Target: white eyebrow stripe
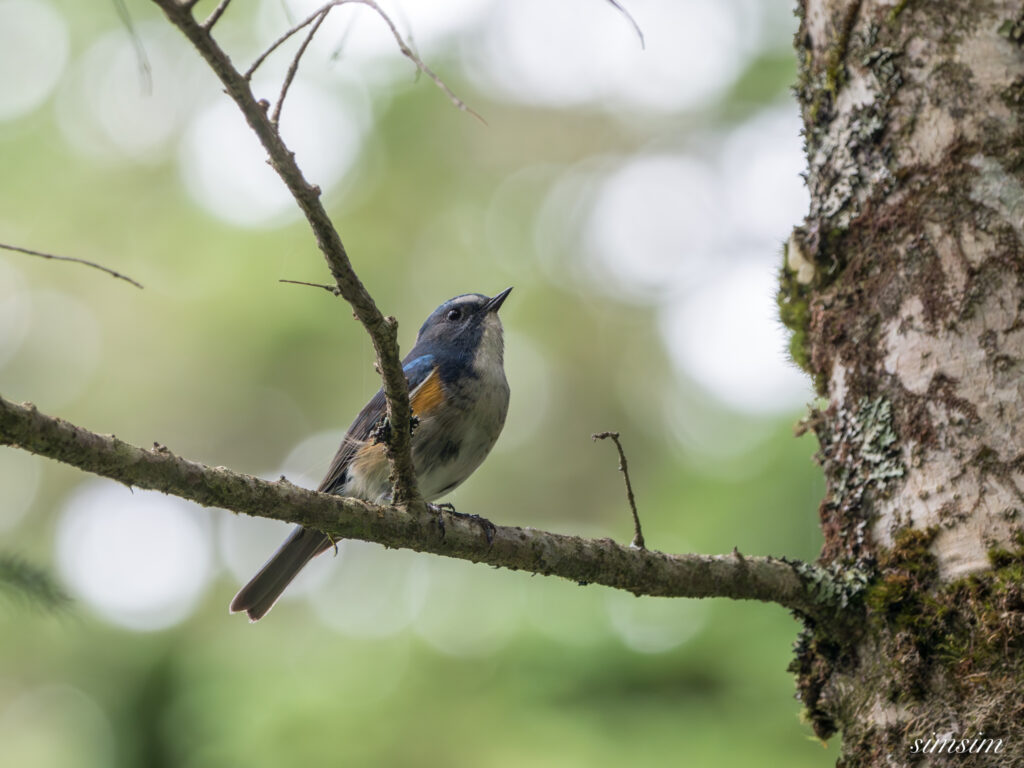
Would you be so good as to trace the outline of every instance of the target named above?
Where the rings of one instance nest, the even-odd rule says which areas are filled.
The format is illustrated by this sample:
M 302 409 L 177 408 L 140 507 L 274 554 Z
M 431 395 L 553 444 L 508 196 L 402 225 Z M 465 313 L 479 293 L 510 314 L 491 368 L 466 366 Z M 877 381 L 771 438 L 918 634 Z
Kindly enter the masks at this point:
M 449 303 L 454 305 L 456 304 L 477 303 L 481 303 L 481 297 L 473 294 L 466 294 L 468 295 L 461 296 L 451 300 Z

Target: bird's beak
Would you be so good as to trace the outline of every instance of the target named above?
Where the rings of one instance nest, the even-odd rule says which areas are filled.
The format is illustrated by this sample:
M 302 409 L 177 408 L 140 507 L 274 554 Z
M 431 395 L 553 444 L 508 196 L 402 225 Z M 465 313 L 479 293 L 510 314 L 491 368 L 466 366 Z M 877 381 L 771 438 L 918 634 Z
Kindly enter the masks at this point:
M 488 312 L 497 312 L 500 308 L 505 300 L 512 290 L 511 286 L 489 300 L 485 306 Z

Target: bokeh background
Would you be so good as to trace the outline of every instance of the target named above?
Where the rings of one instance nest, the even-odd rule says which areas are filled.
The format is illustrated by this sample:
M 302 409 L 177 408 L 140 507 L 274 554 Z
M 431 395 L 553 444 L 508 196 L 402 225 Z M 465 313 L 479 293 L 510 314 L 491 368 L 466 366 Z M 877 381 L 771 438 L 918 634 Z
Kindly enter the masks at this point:
M 773 298 L 781 242 L 807 209 L 790 40 L 796 25 L 789 3 L 758 0 L 627 0 L 647 40 L 644 50 L 628 21 L 603 0 L 381 0 L 424 58 L 487 123 L 459 111 L 398 52 L 384 24 L 364 7 L 337 8 L 304 60 L 281 125 L 309 178 L 320 185 L 356 268 L 384 311 L 400 316 L 403 348 L 435 305 L 458 293 L 516 288 L 503 310 L 512 398 L 508 425 L 489 461 L 449 500 L 495 521 L 629 541 L 631 526 L 613 448 L 589 440 L 595 430 L 622 431 L 649 545 L 662 550 L 816 556 L 820 543 L 815 510 L 822 491 L 812 440 L 791 434 L 812 391 L 788 360 Z M 284 537 L 287 527 L 126 488 L 5 447 L 0 450 L 0 551 L 48 568 L 74 602 L 52 614 L 0 590 L 0 765 L 55 767 L 358 765 L 393 766 L 826 766 L 836 759 L 801 722 L 787 665 L 798 626 L 780 607 L 733 602 L 655 599 L 351 542 L 309 568 L 267 619 L 254 626 L 226 612 L 227 601 Z M 0 393 L 143 446 L 158 441 L 195 460 L 315 487 L 350 419 L 377 387 L 369 342 L 345 305 L 322 290 L 280 284 L 280 278 L 326 282 L 327 272 L 311 237 L 243 122 L 195 53 L 147 2 L 128 0 L 145 67 L 112 2 L 0 0 L 0 241 L 102 262 L 143 282 L 143 292 L 84 267 L 0 252 Z M 219 39 L 242 66 L 314 4 L 303 0 L 236 1 L 216 28 Z M 255 78 L 258 93 L 273 98 L 297 42 L 270 59 Z

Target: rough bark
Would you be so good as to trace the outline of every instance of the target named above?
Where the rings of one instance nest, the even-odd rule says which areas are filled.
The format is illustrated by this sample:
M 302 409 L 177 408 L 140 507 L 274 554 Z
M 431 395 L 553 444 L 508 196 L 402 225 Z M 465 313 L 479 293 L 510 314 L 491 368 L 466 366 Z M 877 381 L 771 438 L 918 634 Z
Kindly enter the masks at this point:
M 843 732 L 843 766 L 962 764 L 1024 765 L 1024 603 L 1021 516 L 1024 505 L 1024 258 L 1024 138 L 1020 122 L 1024 112 L 1024 19 L 1021 2 L 921 0 L 802 0 L 796 44 L 802 70 L 797 92 L 805 125 L 811 209 L 787 245 L 780 297 L 782 317 L 793 330 L 792 355 L 812 374 L 828 405 L 807 420 L 819 439 L 828 492 L 820 510 L 825 539 L 822 561 L 875 574 L 864 600 L 864 621 L 848 634 L 804 633 L 794 665 L 802 698 L 818 735 Z M 975 738 L 1003 739 L 999 753 L 929 753 L 926 739 Z

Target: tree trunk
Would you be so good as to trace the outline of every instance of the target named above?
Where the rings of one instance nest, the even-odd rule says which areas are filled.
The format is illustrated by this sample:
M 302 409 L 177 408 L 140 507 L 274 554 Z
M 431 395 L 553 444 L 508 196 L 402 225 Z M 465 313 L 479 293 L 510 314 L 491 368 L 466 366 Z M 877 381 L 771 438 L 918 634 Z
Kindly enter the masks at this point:
M 857 619 L 842 627 L 816 628 L 803 634 L 794 666 L 801 695 L 818 736 L 843 733 L 841 766 L 943 765 L 1024 765 L 1024 491 L 1024 281 L 1024 132 L 1024 9 L 1020 2 L 977 0 L 801 0 L 797 47 L 801 71 L 797 91 L 805 127 L 811 209 L 788 243 L 779 301 L 783 318 L 793 331 L 792 356 L 811 373 L 828 406 L 810 415 L 828 485 L 820 511 L 825 539 L 822 561 L 836 569 L 865 571 L 872 576 Z

